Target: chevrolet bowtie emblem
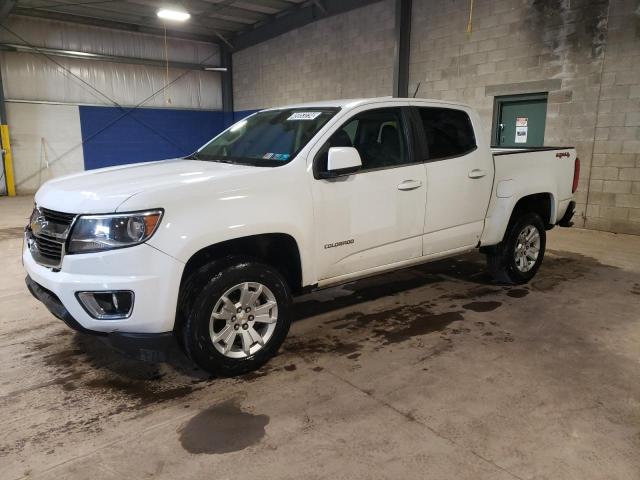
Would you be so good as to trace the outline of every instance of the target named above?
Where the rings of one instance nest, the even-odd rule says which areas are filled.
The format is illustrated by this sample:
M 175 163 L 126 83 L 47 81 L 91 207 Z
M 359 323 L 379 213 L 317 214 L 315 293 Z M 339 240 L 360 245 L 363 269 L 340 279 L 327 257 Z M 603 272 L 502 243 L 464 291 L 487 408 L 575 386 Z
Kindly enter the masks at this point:
M 47 228 L 48 222 L 40 210 L 38 208 L 35 219 L 33 219 L 30 225 L 31 230 L 34 234 L 38 234 Z

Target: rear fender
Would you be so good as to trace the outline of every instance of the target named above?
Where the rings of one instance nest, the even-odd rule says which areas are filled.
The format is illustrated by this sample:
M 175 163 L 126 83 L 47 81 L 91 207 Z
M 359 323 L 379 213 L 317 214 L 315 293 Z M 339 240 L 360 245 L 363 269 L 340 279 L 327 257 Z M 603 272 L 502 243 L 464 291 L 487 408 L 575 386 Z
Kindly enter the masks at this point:
M 492 198 L 489 209 L 489 213 L 485 221 L 485 226 L 480 243 L 481 246 L 495 245 L 499 243 L 503 240 L 505 233 L 515 211 L 521 203 L 529 197 L 542 194 L 548 195 L 550 200 L 548 217 L 542 220 L 548 225 L 552 225 L 556 223 L 557 211 L 557 204 L 554 194 L 547 192 L 529 192 L 526 194 L 518 196 L 510 192 L 508 188 L 497 186 L 496 193 Z

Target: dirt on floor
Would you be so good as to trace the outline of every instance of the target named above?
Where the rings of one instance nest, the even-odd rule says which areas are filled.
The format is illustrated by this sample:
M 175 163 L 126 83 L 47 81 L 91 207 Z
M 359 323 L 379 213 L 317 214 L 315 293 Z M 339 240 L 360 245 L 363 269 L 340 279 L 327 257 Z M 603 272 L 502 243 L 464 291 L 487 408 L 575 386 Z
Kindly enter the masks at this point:
M 169 363 L 149 364 L 122 357 L 95 338 L 71 332 L 26 292 L 20 259 L 21 223 L 31 204 L 26 200 L 15 207 L 0 202 L 0 209 L 18 220 L 0 224 L 0 248 L 5 272 L 0 281 L 0 454 L 1 479 L 36 478 L 179 478 L 262 479 L 369 478 L 542 479 L 640 479 L 640 238 L 579 230 L 555 230 L 549 233 L 548 255 L 537 277 L 527 286 L 508 287 L 491 283 L 480 255 L 470 255 L 371 278 L 297 298 L 294 308 L 296 321 L 279 355 L 260 370 L 234 379 L 215 379 L 191 365 L 176 348 Z

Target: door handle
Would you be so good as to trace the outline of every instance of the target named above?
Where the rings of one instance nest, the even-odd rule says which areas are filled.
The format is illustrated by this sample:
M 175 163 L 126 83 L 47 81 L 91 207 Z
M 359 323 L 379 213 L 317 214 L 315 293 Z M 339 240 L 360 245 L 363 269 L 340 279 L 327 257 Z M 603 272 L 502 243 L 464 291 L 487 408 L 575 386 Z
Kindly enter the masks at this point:
M 482 177 L 486 176 L 487 172 L 485 170 L 479 169 L 473 169 L 468 173 L 468 177 L 474 179 L 482 178 Z
M 422 186 L 422 182 L 418 180 L 406 180 L 402 182 L 396 187 L 400 190 L 405 191 L 413 190 L 421 187 Z

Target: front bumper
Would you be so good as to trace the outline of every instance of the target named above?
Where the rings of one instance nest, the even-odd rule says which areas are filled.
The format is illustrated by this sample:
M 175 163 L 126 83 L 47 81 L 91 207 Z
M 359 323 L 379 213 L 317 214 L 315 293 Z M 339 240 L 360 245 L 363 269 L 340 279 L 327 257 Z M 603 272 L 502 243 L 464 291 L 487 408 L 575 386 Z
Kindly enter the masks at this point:
M 23 249 L 23 265 L 29 276 L 36 283 L 56 296 L 72 318 L 87 330 L 108 333 L 120 332 L 133 333 L 160 333 L 172 331 L 174 326 L 178 293 L 184 264 L 147 244 L 132 247 L 96 253 L 64 255 L 59 271 L 39 264 L 35 261 L 28 248 Z M 135 300 L 131 314 L 127 319 L 102 320 L 94 318 L 87 313 L 76 297 L 78 291 L 114 291 L 126 290 L 134 292 Z
M 84 327 L 73 317 L 54 293 L 35 282 L 31 277 L 27 276 L 25 280 L 28 289 L 35 298 L 43 303 L 50 312 L 57 318 L 61 320 L 69 327 L 81 333 L 95 335 L 106 342 L 110 346 L 121 353 L 140 360 L 152 362 L 167 361 L 175 345 L 175 338 L 173 332 L 155 333 L 140 333 L 114 332 L 109 333 L 91 330 Z

